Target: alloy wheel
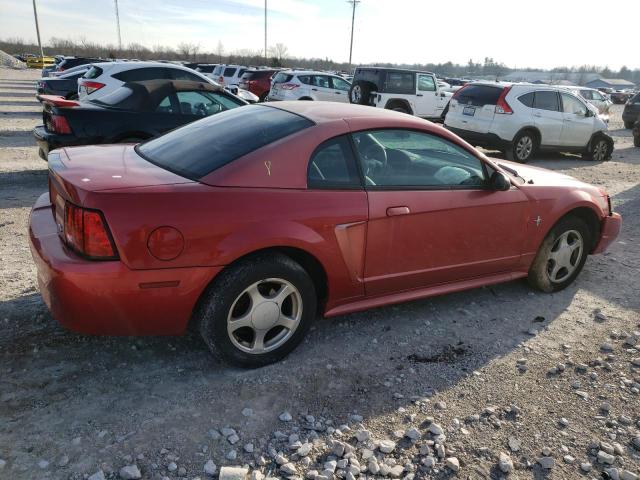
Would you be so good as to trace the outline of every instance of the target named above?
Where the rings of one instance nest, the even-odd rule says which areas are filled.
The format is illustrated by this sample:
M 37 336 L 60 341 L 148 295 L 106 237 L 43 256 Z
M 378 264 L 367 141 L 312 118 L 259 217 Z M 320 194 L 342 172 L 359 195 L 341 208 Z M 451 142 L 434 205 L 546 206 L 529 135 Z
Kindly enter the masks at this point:
M 361 87 L 359 85 L 355 85 L 352 90 L 351 95 L 351 96 L 352 103 L 359 103 L 361 99 L 362 95 Z
M 532 152 L 533 148 L 533 141 L 531 137 L 527 136 L 521 137 L 516 145 L 516 157 L 520 160 L 524 160 L 528 159 Z
M 547 273 L 549 280 L 553 283 L 561 283 L 571 276 L 580 264 L 583 253 L 584 242 L 581 234 L 576 230 L 568 230 L 557 238 L 548 256 L 547 265 Z
M 236 348 L 251 354 L 261 354 L 273 351 L 288 341 L 300 324 L 303 306 L 301 294 L 295 286 L 288 281 L 278 278 L 268 278 L 255 283 L 245 289 L 232 304 L 227 317 L 227 330 L 230 340 Z
M 599 140 L 594 147 L 592 156 L 593 160 L 598 161 L 603 161 L 606 157 L 607 152 L 608 148 L 607 142 L 604 140 Z

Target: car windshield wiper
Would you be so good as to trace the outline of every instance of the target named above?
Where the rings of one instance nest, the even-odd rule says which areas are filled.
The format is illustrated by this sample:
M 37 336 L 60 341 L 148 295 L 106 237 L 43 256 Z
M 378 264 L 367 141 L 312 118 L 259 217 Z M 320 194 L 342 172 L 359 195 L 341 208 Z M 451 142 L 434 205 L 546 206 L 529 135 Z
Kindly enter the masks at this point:
M 508 172 L 517 177 L 522 178 L 515 169 L 505 166 L 504 164 L 498 163 L 499 166 Z

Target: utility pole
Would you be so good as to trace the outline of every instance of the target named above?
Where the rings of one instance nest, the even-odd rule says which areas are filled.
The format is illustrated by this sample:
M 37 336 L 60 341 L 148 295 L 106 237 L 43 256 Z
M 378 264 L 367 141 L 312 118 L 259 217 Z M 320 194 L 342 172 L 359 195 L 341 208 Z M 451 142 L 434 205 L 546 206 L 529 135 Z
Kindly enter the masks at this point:
M 39 48 L 40 49 L 41 57 L 44 57 L 40 34 L 39 29 L 38 18 L 36 4 L 36 0 L 33 0 L 33 6 L 35 22 L 36 29 Z
M 115 11 L 117 26 L 118 41 L 118 45 L 120 52 L 122 49 L 122 44 L 121 33 L 119 16 L 118 1 L 119 0 L 114 0 L 115 6 Z
M 265 0 L 264 17 L 264 56 L 266 64 L 268 64 L 267 42 L 267 0 Z
M 352 14 L 351 35 L 350 45 L 349 60 L 349 66 L 351 66 L 352 62 L 352 56 L 353 42 L 354 30 L 355 12 L 357 4 L 360 3 L 360 0 L 347 0 L 347 2 L 352 4 Z

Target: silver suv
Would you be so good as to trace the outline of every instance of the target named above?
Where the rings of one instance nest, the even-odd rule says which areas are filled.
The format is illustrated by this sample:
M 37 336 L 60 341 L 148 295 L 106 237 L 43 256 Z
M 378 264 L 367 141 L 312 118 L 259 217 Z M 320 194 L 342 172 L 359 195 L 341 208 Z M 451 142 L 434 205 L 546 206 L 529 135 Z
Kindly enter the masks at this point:
M 291 71 L 280 71 L 274 77 L 271 84 L 271 88 L 268 99 L 271 101 L 286 100 L 304 100 L 327 101 L 349 103 L 348 95 L 351 84 L 340 76 L 329 74 L 324 72 L 312 71 Z

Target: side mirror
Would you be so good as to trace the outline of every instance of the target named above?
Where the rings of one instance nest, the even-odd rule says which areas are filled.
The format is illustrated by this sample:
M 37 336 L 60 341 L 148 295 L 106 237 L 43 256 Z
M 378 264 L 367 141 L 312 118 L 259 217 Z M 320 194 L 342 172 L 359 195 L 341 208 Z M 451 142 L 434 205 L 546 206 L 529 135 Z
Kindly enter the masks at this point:
M 508 191 L 511 187 L 511 183 L 508 177 L 504 174 L 498 171 L 494 171 L 490 179 L 489 184 L 492 190 L 497 191 Z

